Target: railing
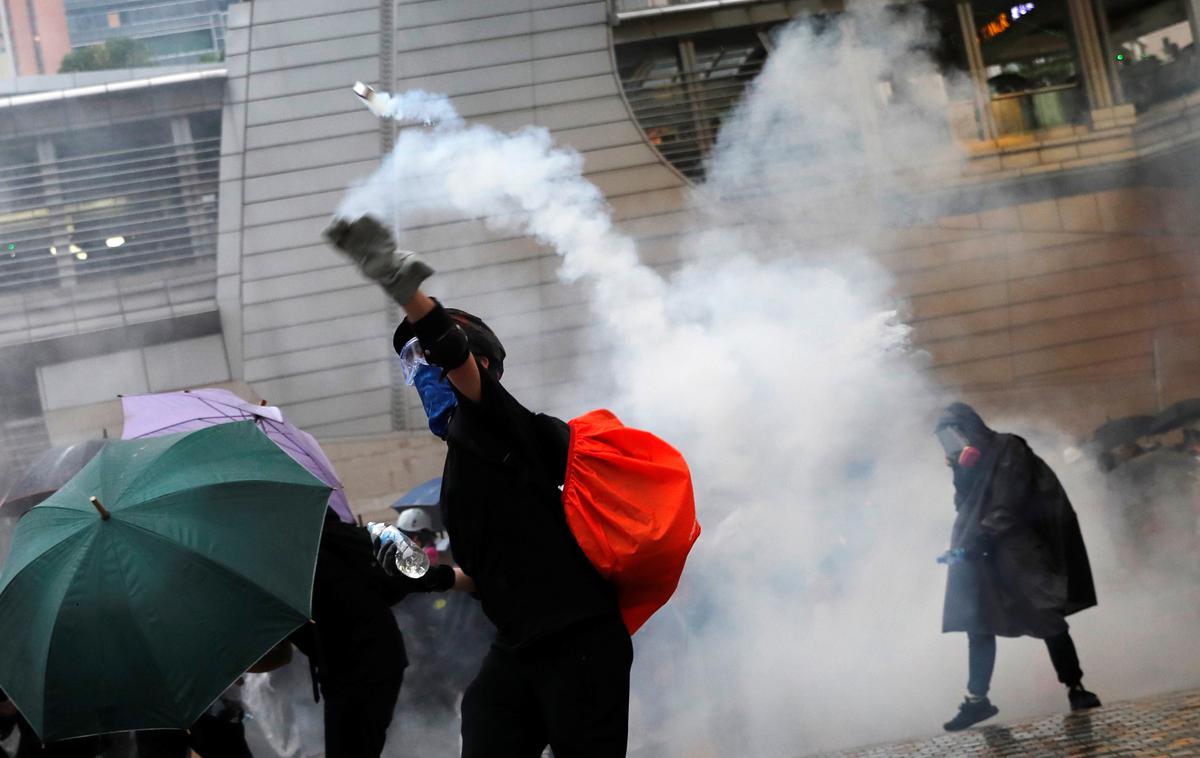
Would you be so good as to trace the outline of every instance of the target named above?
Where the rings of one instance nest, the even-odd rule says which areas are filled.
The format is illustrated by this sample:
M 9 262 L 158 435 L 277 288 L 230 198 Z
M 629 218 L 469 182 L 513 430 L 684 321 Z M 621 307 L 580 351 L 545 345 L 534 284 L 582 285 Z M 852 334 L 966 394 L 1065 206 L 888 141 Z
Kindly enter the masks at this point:
M 1017 93 L 994 95 L 989 105 L 991 118 L 996 131 L 996 136 L 1004 136 L 1041 131 L 1058 127 L 1084 123 L 1086 109 L 1082 91 L 1078 85 L 1070 84 Z
M 168 143 L 118 151 L 72 156 L 42 164 L 26 152 L 26 162 L 7 160 L 0 163 L 0 294 L 64 286 L 76 286 L 97 278 L 141 272 L 173 264 L 215 259 L 219 153 L 219 136 L 186 143 Z M 25 143 L 25 152 L 35 146 Z
M 715 9 L 729 6 L 749 4 L 766 0 L 612 0 L 614 12 L 620 17 L 644 15 L 650 15 L 660 13 L 693 10 Z
M 766 55 L 761 46 L 735 46 L 727 49 L 700 51 L 688 72 L 681 71 L 677 61 L 670 58 L 643 61 L 622 78 L 624 91 L 638 123 L 663 157 L 689 178 L 698 179 L 704 176 L 704 160 L 713 146 L 723 120 L 740 99 L 745 88 L 761 71 Z

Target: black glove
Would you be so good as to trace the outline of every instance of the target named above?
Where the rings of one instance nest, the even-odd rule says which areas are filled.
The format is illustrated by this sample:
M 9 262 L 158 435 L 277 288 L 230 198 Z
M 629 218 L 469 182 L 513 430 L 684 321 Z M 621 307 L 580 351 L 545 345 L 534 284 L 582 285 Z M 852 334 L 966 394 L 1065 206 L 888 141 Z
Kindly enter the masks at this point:
M 399 549 L 398 543 L 394 541 L 383 542 L 377 538 L 372 543 L 376 560 L 387 575 L 394 577 L 402 575 L 397 566 L 395 559 Z
M 414 579 L 403 574 L 396 565 L 396 556 L 399 550 L 399 544 L 394 541 L 384 542 L 377 537 L 371 541 L 376 560 L 386 574 L 396 580 L 412 584 L 411 592 L 443 592 L 452 588 L 456 580 L 452 566 L 443 564 L 432 566 L 422 577 Z

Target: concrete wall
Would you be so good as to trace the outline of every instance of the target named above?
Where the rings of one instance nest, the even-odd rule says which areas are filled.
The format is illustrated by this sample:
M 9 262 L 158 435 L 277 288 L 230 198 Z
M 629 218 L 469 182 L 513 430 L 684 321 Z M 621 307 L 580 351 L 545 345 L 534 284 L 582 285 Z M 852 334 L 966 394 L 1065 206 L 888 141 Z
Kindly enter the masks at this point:
M 1200 394 L 1200 198 L 1192 187 L 1131 187 L 1064 196 L 941 219 L 937 225 L 898 230 L 901 249 L 883 258 L 897 276 L 897 293 L 906 299 L 918 346 L 930 352 L 934 376 L 989 411 L 1025 415 L 1083 435 L 1111 417 L 1151 412 L 1177 400 Z
M 558 143 L 572 146 L 584 154 L 586 177 L 604 191 L 623 230 L 640 238 L 670 236 L 683 228 L 684 182 L 644 140 L 623 99 L 615 71 L 605 1 L 588 0 L 492 0 L 486 4 L 461 0 L 427 0 L 396 4 L 395 65 L 397 89 L 419 88 L 448 93 L 463 116 L 507 131 L 531 124 L 548 127 Z M 502 337 L 508 351 L 505 382 L 530 406 L 567 416 L 587 409 L 588 399 L 582 395 L 576 357 L 587 349 L 586 323 L 593 320 L 580 291 L 557 280 L 558 258 L 525 237 L 500 238 L 475 220 L 450 220 L 409 231 L 404 244 L 427 253 L 439 274 L 430 287 L 446 299 L 483 316 Z M 659 250 L 650 244 L 644 252 L 660 263 Z
M 348 88 L 356 79 L 375 80 L 379 70 L 379 0 L 350 0 L 335 4 L 313 0 L 261 0 L 231 7 L 227 40 L 228 91 L 223 131 L 218 258 L 218 292 L 232 371 L 283 408 L 297 424 L 325 437 L 390 431 L 390 383 L 384 297 L 323 245 L 320 235 L 348 183 L 369 173 L 381 157 L 379 122 L 358 104 Z
M 319 0 L 259 0 L 231 8 L 227 65 L 229 76 L 223 140 L 218 297 L 232 374 L 324 440 L 360 510 L 372 511 L 439 469 L 441 448 L 424 433 L 393 435 L 389 318 L 383 297 L 321 243 L 319 235 L 348 185 L 377 166 L 385 140 L 379 124 L 348 92 L 359 78 L 393 90 L 416 88 L 448 93 L 466 118 L 504 129 L 540 124 L 584 154 L 587 177 L 605 192 L 622 229 L 640 240 L 648 262 L 668 265 L 675 261 L 674 237 L 690 222 L 684 181 L 646 143 L 619 93 L 604 0 L 388 0 L 348 0 L 336 8 Z M 1149 186 L 1125 179 L 1117 185 L 1013 192 L 1013 203 L 894 232 L 886 258 L 936 378 L 990 412 L 1020 409 L 1082 434 L 1108 417 L 1148 410 L 1199 391 L 1194 338 L 1200 335 L 1200 303 L 1194 266 L 1200 243 L 1195 186 Z M 557 282 L 557 257 L 525 237 L 500 238 L 475 219 L 449 218 L 403 232 L 403 245 L 423 252 L 440 273 L 429 285 L 434 294 L 486 317 L 510 349 L 505 382 L 531 407 L 567 416 L 587 407 L 577 358 L 588 350 L 588 313 L 579 290 Z M 1085 135 L 1067 135 L 1072 154 L 1046 142 L 999 145 L 974 154 L 974 182 L 1010 181 L 1133 160 L 1139 137 L 1124 112 Z M 413 395 L 404 393 L 413 430 L 424 424 Z M 380 17 L 393 19 L 392 28 L 380 34 Z
M 286 410 L 295 421 L 325 437 L 379 433 L 391 429 L 390 323 L 383 298 L 321 243 L 319 235 L 349 183 L 374 169 L 382 153 L 380 125 L 348 92 L 354 80 L 378 81 L 381 45 L 391 42 L 393 79 L 382 86 L 395 90 L 419 87 L 449 94 L 465 117 L 507 130 L 538 123 L 585 154 L 588 177 L 608 194 L 618 218 L 635 234 L 654 235 L 677 231 L 683 179 L 661 163 L 629 116 L 614 73 L 604 0 L 429 0 L 395 3 L 393 39 L 379 34 L 380 8 L 378 0 L 351 0 L 336 7 L 317 1 L 257 0 L 231 8 L 227 62 L 229 84 L 223 144 L 218 290 L 232 371 Z M 564 413 L 578 410 L 581 399 L 572 396 L 574 355 L 583 347 L 580 325 L 588 318 L 578 293 L 556 282 L 557 258 L 526 238 L 498 238 L 475 220 L 449 219 L 406 232 L 403 244 L 424 252 L 440 273 L 430 286 L 436 294 L 483 315 L 503 337 L 510 354 L 506 381 L 534 406 Z

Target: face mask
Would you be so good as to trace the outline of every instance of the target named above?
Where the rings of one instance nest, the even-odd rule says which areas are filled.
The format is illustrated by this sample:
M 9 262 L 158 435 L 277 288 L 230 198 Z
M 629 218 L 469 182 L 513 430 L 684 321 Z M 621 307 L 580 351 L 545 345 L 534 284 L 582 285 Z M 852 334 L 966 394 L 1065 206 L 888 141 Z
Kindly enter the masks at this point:
M 415 372 L 413 383 L 420 396 L 431 432 L 440 438 L 445 439 L 450 421 L 457 404 L 457 398 L 448 380 L 441 378 L 439 369 L 426 365 L 420 365 Z
M 947 458 L 963 468 L 970 468 L 977 464 L 981 456 L 981 451 L 970 444 L 966 437 L 954 426 L 945 426 L 937 430 L 936 434 Z

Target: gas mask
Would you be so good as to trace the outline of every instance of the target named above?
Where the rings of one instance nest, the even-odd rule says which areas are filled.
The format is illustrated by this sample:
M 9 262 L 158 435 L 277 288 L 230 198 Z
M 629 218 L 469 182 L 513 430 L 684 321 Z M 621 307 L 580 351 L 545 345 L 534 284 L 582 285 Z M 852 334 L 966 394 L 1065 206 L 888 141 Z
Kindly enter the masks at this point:
M 981 457 L 981 451 L 972 445 L 963 433 L 956 426 L 943 426 L 936 431 L 936 435 L 943 449 L 948 460 L 963 468 L 972 468 L 978 463 Z

